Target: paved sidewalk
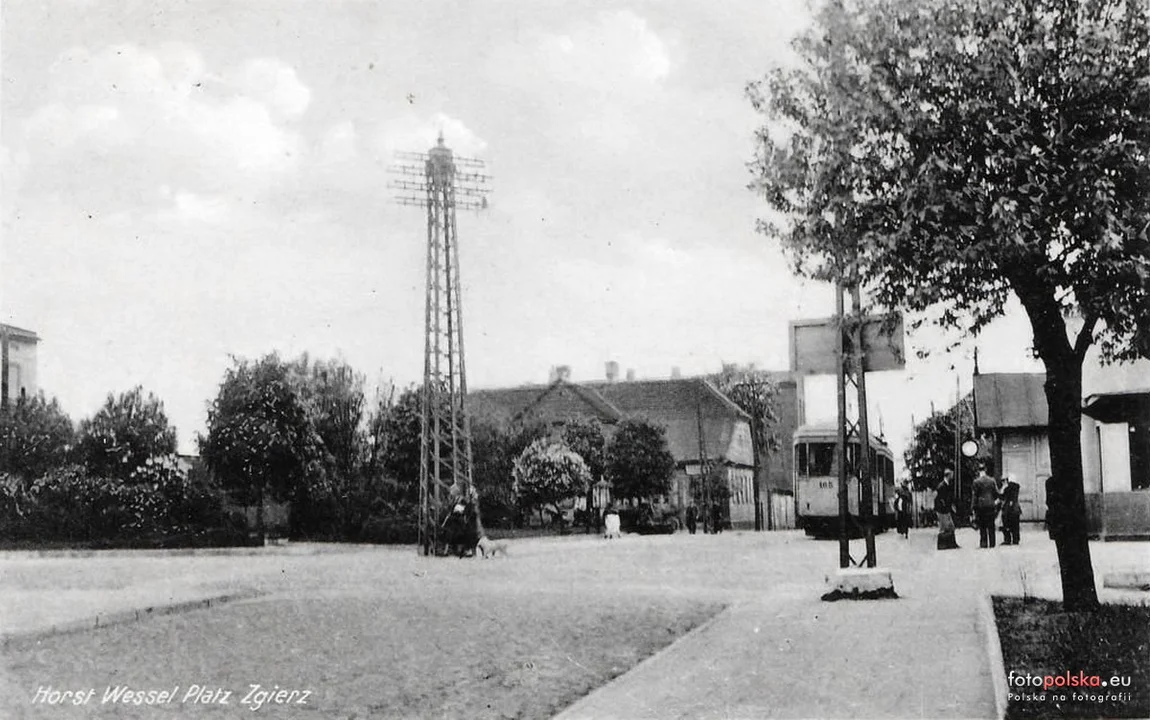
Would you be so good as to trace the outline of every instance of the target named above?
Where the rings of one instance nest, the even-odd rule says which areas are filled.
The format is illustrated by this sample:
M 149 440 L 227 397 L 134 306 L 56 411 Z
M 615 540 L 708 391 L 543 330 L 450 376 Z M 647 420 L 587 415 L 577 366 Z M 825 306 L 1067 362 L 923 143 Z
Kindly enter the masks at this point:
M 1058 570 L 1049 541 L 1038 531 L 1027 533 L 1021 546 L 979 550 L 974 532 L 959 530 L 960 551 L 936 552 L 933 531 L 920 529 L 907 541 L 884 536 L 879 551 L 879 566 L 892 569 L 898 600 L 821 602 L 824 587 L 782 586 L 758 599 L 741 599 L 713 622 L 582 699 L 558 716 L 561 720 L 675 718 L 995 718 L 996 708 L 986 632 L 979 619 L 981 598 L 993 593 L 1059 598 Z M 1150 567 L 1150 544 L 1091 544 L 1102 600 L 1131 599 L 1102 589 L 1101 573 L 1133 566 Z

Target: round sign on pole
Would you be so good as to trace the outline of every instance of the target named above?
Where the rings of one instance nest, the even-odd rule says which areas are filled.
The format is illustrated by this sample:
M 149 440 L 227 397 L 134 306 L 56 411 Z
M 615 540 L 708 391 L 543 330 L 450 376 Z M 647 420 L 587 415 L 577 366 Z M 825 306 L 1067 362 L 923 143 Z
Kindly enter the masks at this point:
M 963 443 L 961 447 L 962 454 L 967 458 L 973 457 L 978 453 L 979 447 L 978 443 L 973 440 L 968 440 Z

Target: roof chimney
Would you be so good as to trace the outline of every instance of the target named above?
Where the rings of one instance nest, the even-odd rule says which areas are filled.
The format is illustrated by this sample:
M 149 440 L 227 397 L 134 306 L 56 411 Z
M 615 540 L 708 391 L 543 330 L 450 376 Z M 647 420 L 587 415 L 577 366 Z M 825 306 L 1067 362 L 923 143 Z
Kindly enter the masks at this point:
M 553 383 L 559 380 L 565 381 L 569 381 L 571 372 L 569 365 L 558 365 L 552 367 L 550 373 L 550 378 L 549 382 Z
M 626 369 L 626 381 L 634 381 L 636 376 L 634 369 Z
M 619 364 L 615 361 L 608 361 L 605 366 L 606 382 L 612 383 L 617 381 L 619 373 Z

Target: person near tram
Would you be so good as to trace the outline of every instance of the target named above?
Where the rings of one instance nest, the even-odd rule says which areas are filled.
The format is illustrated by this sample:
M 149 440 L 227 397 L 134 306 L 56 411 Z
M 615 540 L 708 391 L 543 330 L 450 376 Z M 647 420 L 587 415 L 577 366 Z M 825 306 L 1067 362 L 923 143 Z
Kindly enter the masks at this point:
M 936 487 L 936 493 L 934 507 L 939 529 L 937 540 L 937 550 L 959 549 L 955 534 L 955 524 L 953 515 L 954 509 L 953 471 L 948 469 L 944 471 L 943 477 Z

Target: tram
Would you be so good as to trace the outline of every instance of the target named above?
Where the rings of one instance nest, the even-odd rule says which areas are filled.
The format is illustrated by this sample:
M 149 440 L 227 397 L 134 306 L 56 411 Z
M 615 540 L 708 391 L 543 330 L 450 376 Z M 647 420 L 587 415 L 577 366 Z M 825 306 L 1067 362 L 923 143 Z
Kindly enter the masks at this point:
M 794 461 L 796 504 L 796 522 L 808 535 L 816 537 L 838 537 L 840 524 L 837 453 L 838 427 L 833 423 L 800 426 L 794 433 Z M 885 442 L 871 435 L 870 444 L 870 476 L 872 480 L 872 517 L 875 532 L 881 532 L 893 526 L 894 472 L 893 454 Z M 854 469 L 859 455 L 859 445 L 856 441 L 848 443 L 846 450 L 848 486 L 848 534 L 857 537 L 863 532 L 857 521 L 861 484 Z

